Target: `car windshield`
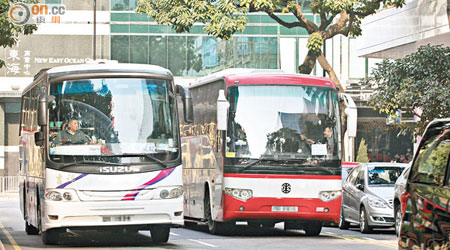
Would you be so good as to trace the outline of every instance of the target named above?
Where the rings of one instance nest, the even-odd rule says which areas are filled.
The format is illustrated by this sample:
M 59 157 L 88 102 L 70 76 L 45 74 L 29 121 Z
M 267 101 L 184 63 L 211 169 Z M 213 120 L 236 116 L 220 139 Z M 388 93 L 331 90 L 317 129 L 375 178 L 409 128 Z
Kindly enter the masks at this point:
M 230 103 L 226 154 L 226 158 L 247 158 L 260 159 L 261 157 L 275 159 L 283 158 L 296 159 L 310 159 L 314 158 L 340 160 L 340 129 L 337 94 L 333 88 L 322 88 L 310 86 L 283 86 L 256 85 L 258 86 L 241 86 L 231 87 L 228 92 L 228 99 Z
M 57 82 L 51 84 L 50 94 L 56 98 L 49 104 L 49 152 L 52 159 L 63 163 L 65 156 L 110 156 L 143 155 L 155 154 L 160 158 L 171 160 L 178 152 L 179 148 L 174 107 L 174 96 L 171 92 L 170 82 L 166 80 L 154 79 L 124 78 L 108 78 L 100 79 L 96 78 Z
M 403 168 L 399 167 L 377 166 L 370 166 L 372 167 L 368 167 L 368 175 L 369 185 L 393 185 L 401 174 L 403 170 Z

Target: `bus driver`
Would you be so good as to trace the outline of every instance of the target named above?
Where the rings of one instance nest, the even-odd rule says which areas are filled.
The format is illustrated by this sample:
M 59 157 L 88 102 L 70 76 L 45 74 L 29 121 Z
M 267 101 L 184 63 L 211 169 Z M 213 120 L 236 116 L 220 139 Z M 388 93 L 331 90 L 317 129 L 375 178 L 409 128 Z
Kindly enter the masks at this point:
M 91 141 L 88 136 L 81 131 L 79 129 L 79 123 L 77 119 L 72 117 L 69 121 L 68 125 L 68 129 L 64 129 L 59 132 L 54 141 L 57 144 L 87 144 Z

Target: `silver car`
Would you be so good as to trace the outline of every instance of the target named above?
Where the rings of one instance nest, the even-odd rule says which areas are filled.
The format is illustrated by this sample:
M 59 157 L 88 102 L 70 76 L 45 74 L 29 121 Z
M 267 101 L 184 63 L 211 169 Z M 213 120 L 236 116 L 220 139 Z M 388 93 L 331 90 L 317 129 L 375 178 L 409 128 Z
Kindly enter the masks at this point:
M 379 162 L 380 163 L 362 163 L 353 169 L 349 174 L 343 185 L 343 189 L 342 204 L 339 228 L 346 229 L 350 226 L 350 223 L 359 224 L 360 230 L 363 233 L 371 232 L 373 228 L 391 227 L 395 225 L 393 205 L 394 191 L 394 185 L 397 179 L 401 174 L 407 164 Z
M 409 163 L 408 165 L 397 180 L 394 186 L 394 208 L 395 228 L 396 234 L 398 237 L 400 228 L 401 220 L 401 196 L 405 191 L 406 184 L 410 169 L 411 165 Z

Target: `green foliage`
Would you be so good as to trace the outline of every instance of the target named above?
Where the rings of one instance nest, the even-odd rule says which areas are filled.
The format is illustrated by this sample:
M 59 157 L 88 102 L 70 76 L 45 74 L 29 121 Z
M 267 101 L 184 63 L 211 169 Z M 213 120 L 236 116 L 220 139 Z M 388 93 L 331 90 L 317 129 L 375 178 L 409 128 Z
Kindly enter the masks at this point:
M 308 40 L 307 45 L 308 50 L 311 50 L 316 52 L 320 52 L 321 50 L 321 48 L 324 42 L 322 37 L 320 33 L 316 32 L 310 35 Z
M 10 6 L 15 3 L 19 1 L 12 0 L 0 0 L 0 44 L 3 48 L 10 47 L 16 44 L 18 39 L 18 35 L 28 35 L 33 33 L 37 29 L 37 25 L 32 25 L 18 26 L 11 23 L 8 14 Z M 0 59 L 0 68 L 4 66 L 5 62 Z M 38 2 L 33 0 L 34 1 L 20 1 L 21 2 L 29 3 L 34 2 Z
M 367 149 L 367 144 L 366 146 L 365 140 L 366 139 L 362 138 L 360 143 L 357 155 L 356 162 L 364 163 L 368 163 L 369 161 Z
M 362 83 L 376 89 L 368 103 L 383 113 L 394 115 L 397 110 L 404 109 L 410 115 L 418 115 L 421 119 L 419 122 L 410 124 L 400 124 L 402 131 L 408 131 L 422 134 L 427 124 L 432 120 L 436 118 L 450 117 L 450 47 L 436 46 L 425 45 L 419 48 L 417 52 L 411 54 L 403 58 L 391 61 L 385 60 L 373 71 L 370 77 L 362 80 Z M 416 112 L 418 109 L 422 110 L 421 114 Z

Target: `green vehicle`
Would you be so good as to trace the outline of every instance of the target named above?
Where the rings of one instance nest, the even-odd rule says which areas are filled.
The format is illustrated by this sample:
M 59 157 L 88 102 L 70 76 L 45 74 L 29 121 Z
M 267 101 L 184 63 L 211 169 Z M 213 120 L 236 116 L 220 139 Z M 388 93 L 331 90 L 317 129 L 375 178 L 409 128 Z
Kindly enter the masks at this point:
M 450 156 L 450 118 L 432 121 L 428 126 L 414 158 L 408 179 L 405 192 L 401 196 L 403 218 L 400 229 L 399 244 L 399 249 L 450 249 L 450 164 L 449 160 Z

